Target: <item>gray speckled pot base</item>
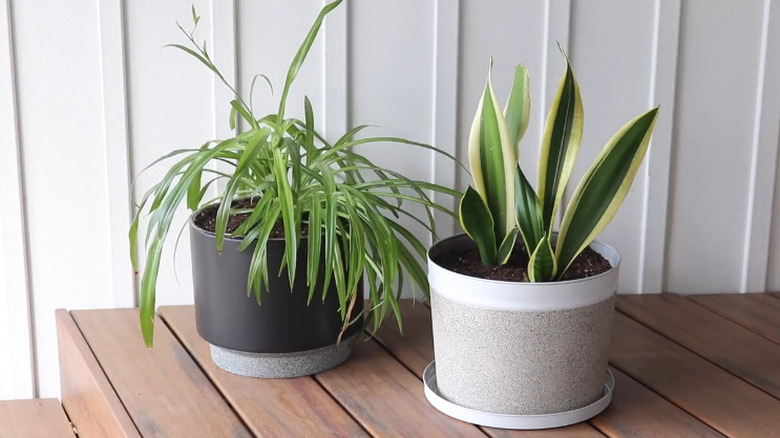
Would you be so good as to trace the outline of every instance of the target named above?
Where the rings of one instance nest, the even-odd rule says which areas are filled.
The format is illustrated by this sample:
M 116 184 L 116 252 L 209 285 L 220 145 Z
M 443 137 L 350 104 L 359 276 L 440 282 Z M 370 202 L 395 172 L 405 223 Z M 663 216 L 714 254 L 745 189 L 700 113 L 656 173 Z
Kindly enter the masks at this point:
M 231 350 L 210 344 L 211 355 L 212 359 L 217 366 L 225 370 L 238 375 L 261 378 L 291 378 L 305 376 L 319 373 L 339 365 L 347 360 L 359 333 L 344 340 L 338 345 L 332 345 L 317 349 L 290 353 L 256 353 Z
M 467 306 L 448 299 L 432 291 L 432 315 L 438 389 L 443 397 L 460 406 L 492 413 L 517 415 L 546 414 L 567 411 L 587 405 L 602 397 L 615 300 L 614 296 L 600 303 L 576 309 L 534 312 L 488 310 Z

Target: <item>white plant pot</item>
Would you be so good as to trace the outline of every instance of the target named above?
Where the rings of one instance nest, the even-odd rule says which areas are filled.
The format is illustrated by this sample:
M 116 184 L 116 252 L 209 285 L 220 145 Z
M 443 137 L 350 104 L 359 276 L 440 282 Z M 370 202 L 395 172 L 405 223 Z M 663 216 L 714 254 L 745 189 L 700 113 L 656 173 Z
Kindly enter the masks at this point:
M 497 427 L 516 428 L 541 428 L 561 426 L 584 420 L 601 412 L 610 403 L 613 384 L 608 374 L 607 363 L 617 286 L 620 257 L 614 248 L 595 241 L 590 247 L 607 259 L 614 268 L 599 275 L 579 280 L 545 283 L 527 283 L 487 280 L 459 274 L 439 266 L 435 261 L 440 255 L 476 246 L 466 235 L 459 235 L 438 242 L 428 251 L 428 261 L 435 359 L 435 368 L 426 377 L 426 394 L 433 405 L 448 414 L 469 422 Z

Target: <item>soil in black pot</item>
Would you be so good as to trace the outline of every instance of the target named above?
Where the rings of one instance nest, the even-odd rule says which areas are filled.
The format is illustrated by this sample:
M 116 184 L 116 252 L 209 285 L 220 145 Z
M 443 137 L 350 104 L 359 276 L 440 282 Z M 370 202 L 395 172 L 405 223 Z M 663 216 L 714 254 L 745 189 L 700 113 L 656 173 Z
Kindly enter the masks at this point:
M 447 269 L 461 274 L 485 279 L 505 281 L 528 282 L 527 272 L 528 256 L 523 245 L 518 243 L 515 247 L 506 265 L 489 267 L 483 265 L 478 251 L 475 247 L 442 255 L 433 261 Z M 608 271 L 612 267 L 608 260 L 595 251 L 588 247 L 577 257 L 561 279 L 565 281 L 590 277 Z
M 251 209 L 256 205 L 258 198 L 247 198 L 234 201 L 232 205 L 234 209 L 246 209 L 250 212 L 231 214 L 229 217 L 226 230 L 227 235 L 231 235 L 251 214 Z M 217 204 L 204 208 L 195 216 L 194 223 L 197 227 L 209 232 L 214 233 L 216 229 L 216 216 L 219 205 Z M 281 219 L 275 223 L 270 235 L 271 238 L 280 238 L 284 237 L 284 227 Z M 306 222 L 302 223 L 301 232 L 303 236 L 307 235 L 307 231 Z

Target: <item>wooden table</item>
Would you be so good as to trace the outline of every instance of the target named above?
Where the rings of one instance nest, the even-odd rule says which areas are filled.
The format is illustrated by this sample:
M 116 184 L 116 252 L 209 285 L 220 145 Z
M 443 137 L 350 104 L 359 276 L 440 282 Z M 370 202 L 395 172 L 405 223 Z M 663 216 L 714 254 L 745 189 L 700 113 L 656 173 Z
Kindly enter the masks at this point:
M 467 436 L 524 437 L 780 437 L 780 298 L 767 294 L 701 296 L 689 298 L 666 294 L 620 296 L 611 351 L 611 366 L 617 382 L 611 407 L 589 422 L 562 429 L 543 431 L 510 431 L 477 427 L 450 418 L 433 409 L 424 398 L 420 374 L 433 357 L 429 309 L 422 304 L 404 303 L 404 337 L 389 323 L 372 339 L 358 342 L 352 357 L 344 365 L 312 377 L 284 380 L 261 380 L 232 375 L 215 367 L 209 358 L 208 347 L 196 334 L 192 306 L 162 307 L 156 326 L 154 349 L 146 349 L 140 338 L 136 309 L 57 311 L 63 388 L 62 402 L 80 437 L 238 437 L 251 436 L 314 437 L 321 436 L 444 437 Z

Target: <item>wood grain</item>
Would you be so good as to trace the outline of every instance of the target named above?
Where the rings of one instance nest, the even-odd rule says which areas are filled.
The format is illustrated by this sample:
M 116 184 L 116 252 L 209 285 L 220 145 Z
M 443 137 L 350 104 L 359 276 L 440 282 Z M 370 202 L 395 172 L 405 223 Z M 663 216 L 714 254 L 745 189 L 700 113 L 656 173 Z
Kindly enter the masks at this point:
M 105 375 L 70 314 L 64 308 L 55 311 L 58 337 L 62 403 L 72 422 L 83 437 L 98 437 L 139 438 L 140 434 Z
M 600 415 L 591 420 L 592 424 L 609 437 L 653 437 L 676 438 L 688 437 L 715 438 L 723 436 L 697 419 L 666 400 L 618 370 L 611 368 L 616 381 L 612 404 Z
M 217 367 L 211 359 L 208 344 L 197 334 L 193 306 L 169 306 L 159 308 L 160 315 L 220 391 L 241 417 L 254 434 L 265 437 L 297 437 L 333 436 L 356 437 L 367 436 L 366 432 L 343 410 L 313 378 L 307 377 L 292 379 L 258 379 L 240 376 L 227 372 Z
M 130 416 L 144 437 L 162 436 L 179 437 L 201 436 L 218 437 L 248 437 L 252 435 L 168 329 L 158 317 L 155 323 L 154 348 L 150 349 L 145 346 L 140 335 L 137 309 L 98 310 L 72 311 L 72 315 Z
M 58 399 L 36 399 L 29 400 L 0 401 L 0 438 L 75 438 L 72 427 Z
M 775 342 L 780 344 L 780 300 L 766 293 L 751 293 L 747 294 L 719 294 L 690 296 L 689 299 L 725 317 L 738 324 Z
M 636 320 L 691 350 L 775 396 L 780 398 L 780 345 L 773 342 L 681 296 L 669 294 L 621 296 L 617 303 L 618 309 Z
M 363 427 L 373 436 L 388 437 L 454 437 L 485 436 L 479 429 L 471 425 L 451 418 L 439 412 L 428 403 L 424 396 L 421 381 L 390 355 L 374 340 L 358 341 L 350 359 L 338 368 L 320 374 L 315 377 Z
M 610 357 L 610 362 L 631 377 L 725 435 L 735 437 L 780 437 L 780 401 L 737 377 L 725 370 L 622 314 L 618 313 L 615 319 Z
M 403 335 L 393 321 L 389 321 L 381 326 L 376 335 L 376 339 L 396 358 L 417 376 L 421 380 L 425 368 L 434 358 L 430 308 L 422 304 L 406 300 L 401 303 L 403 319 Z M 603 437 L 603 435 L 587 424 L 581 424 L 552 430 L 534 431 L 524 431 L 487 428 L 483 427 L 482 430 L 490 436 L 498 438 L 537 438 L 572 438 Z

